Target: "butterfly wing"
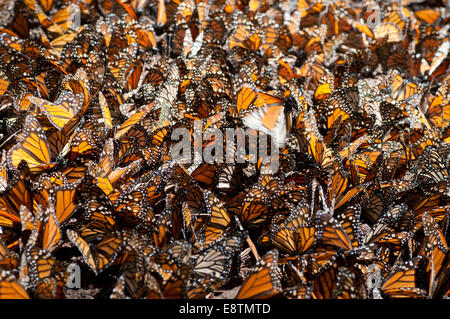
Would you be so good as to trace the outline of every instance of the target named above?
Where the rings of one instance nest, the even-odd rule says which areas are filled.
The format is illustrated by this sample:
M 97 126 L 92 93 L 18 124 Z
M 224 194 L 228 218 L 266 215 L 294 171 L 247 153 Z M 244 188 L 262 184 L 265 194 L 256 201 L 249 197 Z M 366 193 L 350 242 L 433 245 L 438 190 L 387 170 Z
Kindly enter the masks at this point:
M 277 276 L 276 271 L 278 256 L 278 250 L 271 250 L 259 261 L 257 263 L 255 267 L 245 280 L 236 297 L 238 299 L 261 299 L 273 297 L 281 292 L 281 284 Z
M 19 284 L 14 275 L 5 270 L 0 270 L 0 299 L 30 299 L 30 298 L 25 289 Z
M 31 114 L 26 117 L 23 130 L 18 140 L 18 143 L 9 150 L 7 157 L 11 166 L 17 168 L 22 160 L 26 162 L 32 172 L 39 172 L 47 168 L 52 166 L 50 156 L 50 150 L 46 136 L 41 126 L 36 118 Z

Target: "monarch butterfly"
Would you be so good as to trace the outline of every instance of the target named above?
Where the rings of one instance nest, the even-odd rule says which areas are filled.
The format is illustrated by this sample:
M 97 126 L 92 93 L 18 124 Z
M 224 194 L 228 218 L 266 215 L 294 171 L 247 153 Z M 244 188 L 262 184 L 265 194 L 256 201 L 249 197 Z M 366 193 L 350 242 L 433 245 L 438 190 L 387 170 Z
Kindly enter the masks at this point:
M 418 85 L 413 82 L 408 82 L 403 79 L 401 75 L 397 74 L 393 77 L 392 84 L 392 90 L 393 96 L 396 100 L 400 101 L 408 98 L 419 92 L 419 88 Z
M 70 166 L 63 170 L 62 171 L 62 172 L 67 179 L 68 184 L 69 183 L 75 183 L 81 180 L 85 175 L 85 173 L 87 169 L 87 167 L 83 165 L 83 161 L 79 160 L 74 162 L 73 166 Z
M 247 21 L 238 22 L 237 27 L 228 39 L 228 46 L 230 50 L 236 47 L 241 47 L 249 50 L 256 51 L 259 47 L 261 43 L 261 39 L 251 23 Z M 240 17 L 244 20 L 245 18 Z
M 188 282 L 189 278 L 192 274 L 192 269 L 186 263 L 191 255 L 191 248 L 190 244 L 184 241 L 175 241 L 159 252 L 150 256 L 150 265 L 162 279 L 161 289 L 165 298 L 179 298 L 186 294 L 188 289 Z
M 7 90 L 8 90 L 10 82 L 7 76 L 4 71 L 0 71 L 0 94 L 2 97 Z
M 0 266 L 19 276 L 17 282 L 34 298 L 60 298 L 64 292 L 77 295 L 83 292 L 64 289 L 68 254 L 78 251 L 80 259 L 110 287 L 114 287 L 113 298 L 204 298 L 221 288 L 233 288 L 254 255 L 257 262 L 238 294 L 245 297 L 274 296 L 305 298 L 365 298 L 366 265 L 379 265 L 386 286 L 379 291 L 382 297 L 448 296 L 448 249 L 444 229 L 448 223 L 448 150 L 445 144 L 450 138 L 448 98 L 446 16 L 441 4 L 429 9 L 394 4 L 375 8 L 383 12 L 382 23 L 373 23 L 372 11 L 351 8 L 350 3 L 331 4 L 301 0 L 291 6 L 270 1 L 157 1 L 139 0 L 62 3 L 51 0 L 28 0 L 18 3 L 0 31 L 0 148 L 5 148 L 0 167 Z M 172 163 L 170 133 L 175 128 L 185 128 L 192 134 L 194 121 L 201 121 L 203 134 L 207 129 L 249 127 L 249 150 L 255 146 L 257 129 L 269 135 L 280 149 L 278 173 L 269 172 L 263 157 L 244 156 L 249 163 L 195 164 L 186 167 Z M 277 262 L 274 250 L 261 260 L 250 238 L 257 233 L 264 253 L 274 247 L 284 254 Z M 423 259 L 420 267 L 399 266 L 407 258 Z M 221 145 L 217 137 L 206 139 L 202 147 Z M 409 270 L 415 271 L 415 284 L 408 283 Z M 242 236 L 246 236 L 250 248 L 242 251 Z M 97 285 L 94 276 L 87 276 L 84 283 Z M 237 225 L 243 234 L 232 233 Z
M 41 126 L 38 121 L 33 115 L 30 114 L 26 117 L 23 130 L 19 136 L 17 144 L 10 149 L 7 154 L 8 162 L 12 167 L 17 168 L 20 162 L 23 160 L 28 164 L 31 172 L 40 172 L 54 166 L 51 162 L 50 154 L 50 150 L 46 136 Z
M 296 78 L 297 74 L 295 73 L 295 69 L 293 69 L 289 63 L 281 59 L 279 61 L 278 72 L 278 76 L 280 83 L 284 85 L 285 84 L 289 83 L 291 80 Z
M 68 228 L 67 233 L 68 238 L 73 245 L 78 248 L 83 258 L 86 263 L 93 271 L 96 275 L 104 269 L 113 263 L 121 247 L 122 242 L 120 238 L 114 236 L 116 235 L 105 236 L 101 242 L 96 246 L 95 250 L 79 235 L 74 231 Z
M 228 200 L 225 204 L 225 206 L 228 212 L 232 213 L 230 214 L 238 215 L 241 210 L 242 206 L 243 199 L 245 198 L 246 194 L 245 192 L 240 192 Z
M 134 226 L 140 222 L 148 223 L 148 221 L 153 219 L 154 215 L 153 211 L 145 204 L 146 195 L 144 190 L 137 190 L 133 188 L 135 187 L 130 187 L 130 189 L 122 193 L 118 193 L 117 200 L 116 198 L 114 202 L 115 206 L 118 216 L 122 223 L 130 226 Z M 149 192 L 154 193 L 154 187 L 149 187 Z M 165 233 L 166 229 L 165 226 L 161 226 L 162 228 L 161 230 Z
M 312 285 L 298 285 L 298 286 L 286 288 L 283 292 L 283 296 L 289 299 L 311 299 L 312 294 L 313 290 Z
M 159 286 L 155 278 L 149 274 L 144 276 L 144 283 L 147 288 L 146 289 L 148 292 L 149 298 L 154 299 L 162 298 L 163 296 Z
M 439 18 L 440 18 L 440 12 L 432 9 L 424 9 L 422 10 L 415 11 L 415 14 L 419 19 L 424 21 L 428 23 L 429 24 L 434 24 L 435 21 Z
M 243 120 L 244 124 L 251 128 L 256 129 L 271 135 L 277 145 L 283 145 L 286 135 L 286 122 L 285 118 L 283 100 L 271 95 L 262 92 L 258 92 L 249 86 L 244 85 L 238 94 L 237 99 L 237 109 L 244 116 Z
M 130 4 L 125 1 L 123 2 L 119 0 L 117 0 L 118 4 L 127 12 L 129 16 L 136 20 L 138 19 L 137 15 L 136 15 L 134 7 Z
M 84 210 L 84 215 L 87 220 L 96 212 L 100 213 L 104 215 L 111 215 L 115 210 L 114 206 L 109 198 L 94 182 L 94 178 L 88 174 L 84 179 L 83 182 L 78 185 L 76 189 L 77 193 L 81 200 L 82 205 L 78 205 Z
M 166 248 L 162 249 L 149 257 L 150 261 L 161 266 L 160 270 L 164 270 L 168 273 L 178 270 L 180 264 L 192 255 L 192 246 L 188 242 L 181 240 L 177 240 L 167 246 Z M 166 275 L 162 277 L 167 277 Z
M 153 106 L 153 103 L 146 106 L 145 106 L 140 110 L 132 115 L 118 128 L 116 133 L 114 137 L 115 139 L 119 139 L 130 130 L 133 126 L 144 118 L 151 110 Z
M 311 112 L 304 115 L 304 121 L 306 133 L 309 141 L 308 149 L 308 153 L 313 157 L 314 161 L 321 169 L 325 170 L 329 170 L 332 166 L 335 160 L 335 156 L 333 150 L 325 145 L 324 141 L 317 128 L 317 124 L 314 116 Z
M 205 234 L 206 240 L 203 244 L 203 247 L 207 246 L 213 242 L 218 238 L 223 235 L 226 228 L 227 228 L 231 221 L 230 217 L 225 208 L 223 204 L 211 191 L 205 190 L 203 194 L 206 205 L 207 211 L 210 218 L 208 225 L 205 230 Z
M 99 271 L 110 265 L 116 258 L 119 252 L 122 247 L 122 239 L 115 234 L 111 234 L 113 235 L 108 235 L 103 238 L 101 242 L 96 245 L 96 250 L 98 255 L 97 270 Z
M 337 271 L 336 267 L 330 264 L 325 264 L 327 265 L 322 266 L 313 283 L 313 287 L 312 298 L 315 299 L 330 299 L 333 295 L 336 288 L 336 279 Z
M 445 217 L 445 213 L 449 206 L 449 205 L 444 204 L 443 197 L 442 199 L 442 194 L 436 194 L 430 195 L 424 198 L 420 198 L 415 200 L 411 199 L 412 209 L 414 213 L 416 220 L 416 224 L 414 230 L 416 231 L 423 226 L 423 214 L 426 212 L 432 216 L 436 222 L 441 222 Z
M 89 154 L 95 152 L 97 148 L 96 138 L 94 132 L 87 128 L 80 128 L 73 133 L 59 155 L 57 155 L 61 158 L 65 158 L 69 154 L 68 159 L 73 160 L 83 155 Z
M 108 104 L 108 103 L 103 93 L 100 90 L 99 95 L 99 104 L 101 111 L 103 119 L 104 124 L 108 129 L 112 129 L 113 127 L 112 119 L 110 110 Z
M 222 282 L 217 280 L 213 275 L 208 275 L 204 277 L 201 277 L 201 279 L 192 280 L 191 285 L 188 287 L 187 298 L 192 299 L 196 299 L 205 298 L 210 292 L 215 290 L 220 287 L 223 283 Z
M 168 125 L 172 118 L 172 110 L 177 94 L 180 80 L 180 76 L 178 68 L 175 64 L 170 69 L 166 82 L 163 83 L 161 88 L 156 98 L 155 109 L 160 109 L 160 114 L 157 122 L 151 126 L 151 131 L 155 130 Z
M 0 238 L 0 267 L 3 269 L 8 270 L 12 270 L 16 268 L 19 264 L 19 258 L 18 254 L 13 251 L 10 251 L 6 246 L 2 238 Z
M 346 203 L 352 199 L 358 194 L 366 189 L 370 185 L 366 183 L 360 184 L 348 189 L 349 179 L 346 173 L 343 169 L 340 162 L 336 161 L 334 167 L 336 167 L 333 172 L 330 176 L 328 183 L 328 203 L 336 210 Z
M 93 211 L 89 217 L 87 223 L 80 231 L 80 236 L 88 242 L 102 238 L 107 235 L 111 234 L 118 230 L 117 224 L 114 218 L 108 216 L 107 212 L 102 212 L 100 208 L 98 211 Z M 92 205 L 90 208 L 93 209 Z
M 317 236 L 323 245 L 330 245 L 334 247 L 341 248 L 348 250 L 352 250 L 353 247 L 352 242 L 347 233 L 342 226 L 341 223 L 330 215 L 323 211 L 318 211 L 316 214 L 316 224 L 318 229 L 317 231 L 318 235 Z
M 221 191 L 228 192 L 234 192 L 238 189 L 241 184 L 240 174 L 239 173 L 241 168 L 236 165 L 231 164 L 226 164 L 221 167 L 219 167 L 219 171 L 216 175 L 217 184 L 216 188 Z
M 70 43 L 77 35 L 79 31 L 81 31 L 81 27 L 80 30 L 79 30 L 71 32 L 67 32 L 64 34 L 51 40 L 49 44 L 49 52 L 59 56 L 62 52 L 66 44 Z M 44 33 L 42 33 L 42 37 L 46 37 Z
M 358 291 L 357 283 L 357 279 L 354 273 L 347 268 L 343 266 L 338 268 L 336 279 L 336 287 L 332 297 L 334 299 L 355 299 L 361 296 L 360 290 Z
M 125 167 L 115 167 L 114 158 L 114 148 L 112 139 L 108 139 L 105 143 L 104 148 L 100 156 L 101 156 L 100 160 L 98 164 L 92 162 L 90 167 L 91 173 L 95 178 L 95 183 L 103 190 L 105 194 L 109 196 L 112 201 L 115 201 L 112 194 L 114 190 L 114 185 L 120 180 L 126 179 L 130 175 L 131 175 L 140 169 L 141 165 L 141 159 L 132 162 Z
M 317 101 L 326 100 L 332 93 L 332 88 L 329 83 L 326 83 L 319 85 L 316 89 L 314 93 L 314 97 Z
M 212 185 L 216 175 L 216 171 L 217 169 L 216 165 L 212 165 L 207 163 L 201 165 L 192 172 L 191 176 L 198 182 L 202 185 Z
M 124 299 L 129 298 L 130 295 L 133 298 L 141 298 L 146 297 L 152 299 L 159 299 L 163 298 L 159 285 L 155 277 L 150 274 L 147 274 L 143 276 L 139 273 L 132 270 L 128 270 L 123 272 L 117 280 L 116 284 L 110 297 L 112 299 Z
M 135 223 L 147 223 L 153 219 L 154 214 L 149 204 L 157 202 L 162 194 L 162 190 L 165 185 L 165 181 L 160 171 L 159 174 L 149 174 L 145 175 L 140 178 L 130 181 L 123 190 L 119 192 L 117 197 L 114 201 L 115 208 L 120 218 L 123 219 L 123 222 L 132 225 Z M 167 216 L 164 215 L 160 217 L 164 220 Z M 162 225 L 164 233 L 166 227 Z
M 59 96 L 55 103 L 50 102 L 40 98 L 34 97 L 29 97 L 30 102 L 33 103 L 43 110 L 52 124 L 57 128 L 61 130 L 78 112 L 81 108 L 84 102 L 82 94 L 74 94 L 69 91 L 63 91 Z
M 431 103 L 428 108 L 426 114 L 427 117 L 432 124 L 439 127 L 445 127 L 450 121 L 450 104 L 444 102 L 443 95 L 438 95 L 432 99 Z
M 403 298 L 425 298 L 426 295 L 424 263 L 426 263 L 425 259 L 421 257 L 415 257 L 414 259 L 410 260 L 399 266 L 393 268 L 393 269 L 383 282 L 381 288 L 381 292 L 388 297 Z
M 434 77 L 439 79 L 445 76 L 447 76 L 444 71 L 439 70 L 441 69 L 445 69 L 448 67 L 448 63 L 449 62 L 445 63 L 446 59 L 448 61 L 447 57 L 449 48 L 450 48 L 450 42 L 447 38 L 447 40 L 443 41 L 437 49 L 433 57 L 432 64 L 431 62 L 430 68 L 427 72 L 429 76 L 431 75 Z
M 116 62 L 136 49 L 136 34 L 123 20 L 119 20 L 117 16 L 111 16 L 108 21 L 111 27 L 110 29 L 104 28 L 106 32 L 106 37 L 110 37 L 109 44 L 107 49 L 107 53 L 110 70 L 115 71 L 117 66 Z M 123 63 L 127 63 L 131 62 L 131 58 L 127 61 L 123 60 Z M 120 66 L 117 72 L 124 71 Z M 116 75 L 114 77 L 118 80 L 120 79 Z M 124 32 L 130 33 L 125 35 Z M 136 54 L 132 53 L 133 57 Z M 120 52 L 123 51 L 123 54 Z M 111 32 L 107 31 L 111 30 Z
M 35 0 L 27 0 L 25 2 L 31 12 L 33 12 L 37 17 L 42 26 L 49 31 L 57 33 L 61 35 L 74 23 L 71 20 L 72 15 L 80 11 L 79 7 L 75 5 L 71 5 L 61 9 L 57 12 L 50 18 L 45 14 L 39 5 Z
M 47 141 L 50 149 L 50 153 L 52 158 L 57 158 L 62 152 L 64 148 L 69 140 L 71 135 L 70 134 L 71 132 L 67 134 L 63 131 L 61 131 L 55 128 L 53 128 L 46 131 L 47 137 Z
M 237 253 L 240 246 L 241 240 L 239 236 L 233 236 L 231 237 L 227 237 L 219 242 L 215 243 L 209 247 L 204 249 L 198 253 L 198 257 L 195 258 L 195 264 L 193 267 L 193 273 L 202 276 L 206 276 L 210 275 L 212 277 L 211 281 L 217 280 L 223 282 L 230 272 L 230 268 L 232 261 L 232 257 Z
M 380 112 L 383 123 L 385 123 L 388 125 L 392 125 L 399 122 L 400 121 L 405 118 L 405 116 L 402 111 L 398 108 L 396 108 L 393 104 L 384 102 L 380 104 Z
M 48 199 L 45 212 L 40 205 L 38 205 L 33 215 L 29 209 L 25 206 L 21 206 L 20 213 L 22 226 L 22 230 L 30 230 L 32 233 L 31 237 L 33 238 L 26 245 L 30 245 L 40 237 L 40 240 L 42 247 L 45 251 L 52 252 L 60 244 L 61 238 L 61 233 L 60 224 L 56 216 L 53 204 L 52 199 Z
M 336 88 L 327 100 L 327 106 L 328 110 L 325 114 L 327 121 L 326 127 L 329 129 L 338 121 L 343 122 L 355 113 L 354 111 L 359 103 L 359 94 L 357 89 L 353 87 L 344 88 Z
M 164 77 L 162 71 L 157 68 L 153 68 L 149 70 L 148 70 L 143 81 L 143 84 L 160 85 L 164 79 Z
M 400 245 L 406 242 L 410 238 L 415 222 L 414 216 L 413 216 L 411 211 L 403 204 L 401 205 L 396 205 L 390 208 L 384 215 L 379 218 L 366 237 L 366 242 L 371 242 L 388 243 L 394 245 Z
M 144 157 L 144 159 L 148 160 L 150 159 L 144 155 L 139 153 L 146 151 L 143 149 L 149 137 L 144 128 L 138 124 L 137 124 L 129 130 L 127 134 L 117 141 L 118 146 L 116 152 L 118 152 L 116 164 L 122 166 Z M 158 132 L 155 132 L 152 136 L 152 144 L 157 144 L 156 140 L 158 136 Z
M 133 58 L 137 50 L 137 46 L 136 42 L 132 42 L 125 51 L 126 53 L 121 54 L 120 57 L 108 64 L 108 70 L 116 79 L 118 85 L 122 86 L 127 84 L 127 79 L 128 77 L 131 81 L 133 78 L 129 76 L 132 75 L 133 66 Z
M 248 110 L 257 97 L 257 92 L 249 86 L 245 85 L 244 85 L 238 94 L 237 99 L 237 109 L 239 112 Z
M 44 214 L 43 225 L 43 230 L 42 247 L 43 249 L 51 252 L 57 247 L 60 242 L 62 237 L 61 232 L 60 224 L 56 215 L 56 210 L 51 200 L 48 200 L 47 208 Z
M 97 267 L 95 259 L 90 247 L 89 246 L 75 231 L 68 229 L 67 231 L 67 235 L 69 239 L 80 251 L 85 261 L 91 268 L 94 272 L 97 272 Z
M 204 32 L 202 31 L 198 34 L 195 40 L 196 41 L 193 41 L 190 29 L 187 29 L 185 33 L 183 45 L 184 50 L 183 51 L 183 52 L 186 58 L 190 52 L 191 53 L 190 57 L 192 57 L 196 56 L 202 45 Z
M 40 280 L 47 278 L 52 278 L 56 264 L 56 258 L 50 254 L 50 253 L 35 246 L 32 246 L 33 243 L 27 243 L 26 251 L 24 252 L 25 256 L 27 270 L 30 278 L 30 286 L 36 286 Z
M 438 145 L 438 138 L 439 134 L 437 129 L 431 127 L 431 129 L 426 131 L 426 132 L 421 134 L 420 131 L 413 131 L 410 138 L 411 150 L 407 150 L 413 155 L 408 154 L 409 156 L 413 156 L 418 157 L 423 154 L 425 150 L 428 146 L 434 146 L 429 149 L 429 151 L 432 152 L 432 149 Z
M 378 25 L 372 30 L 374 35 L 376 39 L 386 39 L 387 42 L 398 42 L 402 40 L 402 31 L 400 27 L 396 24 L 392 23 L 383 23 Z
M 346 162 L 347 167 L 349 162 L 352 168 L 351 173 L 353 184 L 362 183 L 366 182 L 366 180 L 371 178 L 371 174 L 377 166 L 377 164 L 381 159 L 382 150 L 375 148 L 368 148 L 362 150 L 356 154 L 350 157 Z M 356 172 L 352 171 L 356 169 Z
M 26 291 L 17 281 L 14 275 L 7 270 L 1 269 L 0 272 L 0 299 L 30 299 L 30 298 Z
M 364 240 L 364 236 L 361 227 L 361 223 L 360 219 L 361 215 L 361 206 L 358 204 L 349 206 L 341 213 L 336 216 L 336 220 L 338 220 L 347 234 L 352 244 L 352 248 L 357 248 L 363 245 Z
M 439 154 L 439 150 L 435 147 L 431 145 L 432 146 L 426 146 L 424 151 L 420 158 L 424 160 L 421 165 L 422 166 L 418 173 L 419 182 L 423 184 L 424 187 L 436 187 L 440 188 L 440 185 L 445 186 L 449 176 L 444 158 Z
M 130 91 L 137 89 L 140 83 L 143 73 L 144 63 L 141 56 L 140 56 L 129 66 L 125 76 L 127 78 L 126 82 L 126 86 L 129 92 Z
M 181 208 L 181 215 L 183 231 L 184 236 L 186 239 L 189 233 L 193 238 L 195 243 L 199 242 L 198 241 L 197 238 L 195 231 L 193 227 L 195 220 L 190 209 L 188 204 L 184 201 Z M 179 214 L 178 214 L 173 215 L 178 217 Z
M 205 30 L 205 32 L 211 32 L 212 36 L 219 41 L 223 41 L 226 31 L 225 22 L 224 24 L 225 15 L 221 12 L 216 12 L 218 13 L 211 14 L 210 17 L 211 18 L 208 22 L 208 29 Z M 207 35 L 208 33 L 204 34 Z
M 434 281 L 430 281 L 430 285 L 431 287 L 429 291 L 429 296 L 433 297 L 433 298 L 437 296 L 439 292 L 443 292 L 443 294 L 448 296 L 449 294 L 448 282 L 448 278 L 450 274 L 450 263 L 447 258 L 447 263 L 445 264 L 441 270 L 440 274 L 438 275 Z
M 54 299 L 60 297 L 58 293 L 58 288 L 56 280 L 53 278 L 44 278 L 38 282 L 35 289 L 34 290 L 34 297 L 40 299 Z
M 266 175 L 261 175 L 256 186 L 248 191 L 244 198 L 241 208 L 240 215 L 240 219 L 250 227 L 257 227 L 267 221 L 269 213 L 271 209 L 269 204 L 271 199 L 278 195 L 280 191 L 280 179 Z
M 430 277 L 433 271 L 437 275 L 441 269 L 444 264 L 447 257 L 448 251 L 448 247 L 444 236 L 439 226 L 434 219 L 430 213 L 426 212 L 422 215 L 424 234 L 426 237 L 421 250 L 421 255 L 430 258 L 426 270 L 431 282 L 434 279 Z
M 152 26 L 146 23 L 141 23 L 140 25 L 134 24 L 131 25 L 132 29 L 136 32 L 137 39 L 140 47 L 143 49 L 148 49 L 154 47 L 156 47 L 156 38 Z
M 185 199 L 190 208 L 196 211 L 200 210 L 205 206 L 201 204 L 204 202 L 204 198 L 203 191 L 196 181 L 192 177 L 183 167 L 178 165 L 174 165 L 174 169 L 171 173 L 171 179 L 167 188 L 169 188 L 181 186 L 187 190 L 183 194 Z
M 240 289 L 236 297 L 238 299 L 263 299 L 275 296 L 282 291 L 281 284 L 277 276 L 278 250 L 275 249 L 268 252 L 258 261 L 245 280 Z
M 309 207 L 304 203 L 300 203 L 298 207 L 291 207 L 291 214 L 282 224 L 277 227 L 274 227 L 271 232 L 270 238 L 276 247 L 289 253 L 305 253 L 314 243 L 316 238 L 315 235 L 316 229 L 311 218 L 309 216 Z
M 355 274 L 346 267 L 344 266 L 338 267 L 331 265 L 326 267 L 314 281 L 313 286 L 312 299 L 355 299 L 359 297 L 357 291 L 357 283 Z
M 18 167 L 18 171 L 14 174 L 9 182 L 10 184 L 6 190 L 0 194 L 0 226 L 5 227 L 12 227 L 16 224 L 20 225 L 21 221 L 20 215 L 21 205 L 31 210 L 33 203 L 31 189 L 29 184 L 30 180 L 30 171 L 25 162 L 21 162 Z
M 191 269 L 186 265 L 182 265 L 172 272 L 172 274 L 165 285 L 162 291 L 165 298 L 169 299 L 173 299 L 186 298 L 189 292 L 188 281 L 191 274 Z
M 18 7 L 16 16 L 15 16 L 13 21 L 12 22 L 10 27 L 14 32 L 18 34 L 24 38 L 28 38 L 29 36 L 29 25 L 26 13 L 26 8 L 24 3 L 21 3 Z

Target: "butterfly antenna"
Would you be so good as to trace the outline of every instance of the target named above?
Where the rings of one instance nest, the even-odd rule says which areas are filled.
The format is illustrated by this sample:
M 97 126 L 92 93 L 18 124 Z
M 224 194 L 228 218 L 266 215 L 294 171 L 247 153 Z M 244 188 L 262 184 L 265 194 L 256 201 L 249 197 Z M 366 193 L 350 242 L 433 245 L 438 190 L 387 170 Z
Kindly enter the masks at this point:
M 433 252 L 432 250 L 430 259 L 431 263 L 431 270 L 429 286 L 428 299 L 432 299 L 432 297 L 436 288 L 436 280 L 435 282 L 436 271 L 433 259 Z
M 21 129 L 19 129 L 19 130 L 10 135 L 0 146 L 0 149 L 3 148 L 3 147 L 7 142 L 18 134 L 23 130 Z
M 289 266 L 292 268 L 302 282 L 302 284 L 306 284 L 307 282 L 306 278 L 304 276 L 303 272 L 299 271 L 299 269 L 293 265 L 291 261 L 288 261 Z
M 256 247 L 248 234 L 246 236 L 247 245 L 248 244 L 253 254 L 257 261 L 261 259 L 260 255 L 259 255 L 257 250 Z M 234 216 L 237 224 L 241 232 L 244 232 L 244 227 L 243 229 L 242 225 L 237 216 Z
M 191 222 L 190 226 L 194 239 L 195 239 L 195 243 L 197 247 L 199 246 L 199 242 L 196 236 L 196 235 L 195 231 Z
M 316 192 L 317 182 L 315 179 L 313 179 L 311 185 L 312 190 L 311 203 L 310 208 L 311 206 L 311 211 L 310 215 L 313 216 L 314 212 L 315 195 Z
M 393 267 L 395 267 L 401 264 L 402 259 L 403 255 L 403 250 L 401 250 L 396 259 L 394 263 Z

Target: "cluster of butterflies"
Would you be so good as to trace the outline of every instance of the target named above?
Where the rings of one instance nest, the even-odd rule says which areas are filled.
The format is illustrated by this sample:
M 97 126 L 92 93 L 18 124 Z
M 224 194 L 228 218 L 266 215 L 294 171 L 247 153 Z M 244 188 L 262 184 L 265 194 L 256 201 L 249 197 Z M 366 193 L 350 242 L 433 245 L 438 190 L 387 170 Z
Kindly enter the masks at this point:
M 0 5 L 0 142 L 0 298 L 63 298 L 73 294 L 70 286 L 73 264 L 81 268 L 81 288 L 97 289 L 96 298 L 217 298 L 231 291 L 235 298 L 353 299 L 358 298 L 449 298 L 448 228 L 450 213 L 450 138 L 449 13 L 442 1 L 342 1 L 206 0 L 4 0 Z M 279 169 L 271 172 L 262 156 L 241 161 L 180 163 L 171 158 L 175 144 L 171 133 L 181 127 L 193 137 L 200 122 L 202 132 L 232 128 L 247 130 L 246 149 L 250 149 L 258 132 L 268 133 L 273 143 L 265 145 L 268 152 L 278 146 Z M 201 150 L 226 148 L 217 135 L 202 139 Z M 239 150 L 228 145 L 226 152 L 234 160 Z

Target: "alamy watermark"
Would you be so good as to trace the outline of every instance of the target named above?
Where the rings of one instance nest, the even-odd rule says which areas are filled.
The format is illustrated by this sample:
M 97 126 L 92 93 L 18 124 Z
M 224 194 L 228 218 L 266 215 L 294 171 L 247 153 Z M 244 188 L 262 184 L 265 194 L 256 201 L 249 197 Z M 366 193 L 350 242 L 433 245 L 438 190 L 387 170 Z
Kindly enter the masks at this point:
M 70 274 L 69 275 L 66 282 L 66 287 L 72 289 L 77 289 L 81 288 L 81 271 L 80 266 L 75 263 L 71 263 L 70 266 L 69 264 L 66 271 Z
M 201 121 L 194 121 L 194 130 L 192 136 L 189 129 L 185 128 L 177 128 L 172 132 L 171 141 L 177 141 L 172 149 L 171 153 L 172 161 L 181 164 L 197 164 L 206 163 L 210 164 L 231 163 L 251 163 L 255 164 L 261 161 L 261 173 L 273 174 L 277 172 L 279 167 L 279 146 L 264 132 L 252 129 L 234 128 L 226 128 L 223 130 L 216 128 L 209 128 L 203 131 Z M 207 144 L 203 147 L 204 141 Z M 270 140 L 270 149 L 269 147 L 269 138 Z
M 367 266 L 368 274 L 366 283 L 368 288 L 371 289 L 378 289 L 381 287 L 382 279 L 381 272 L 379 266 L 375 264 L 370 264 L 372 265 Z

